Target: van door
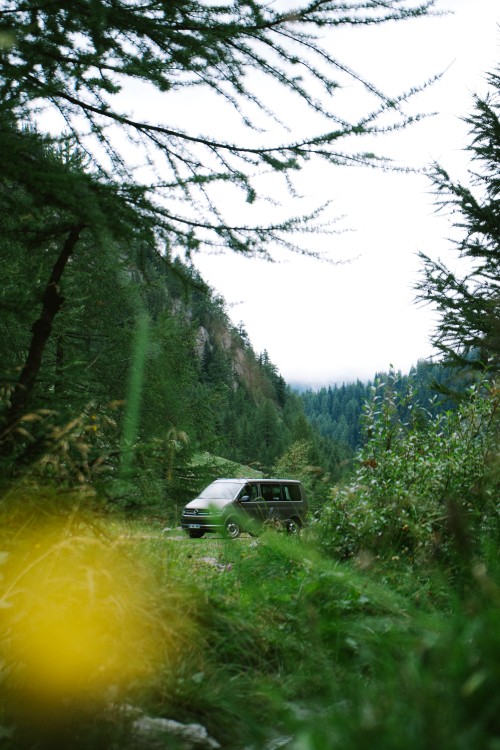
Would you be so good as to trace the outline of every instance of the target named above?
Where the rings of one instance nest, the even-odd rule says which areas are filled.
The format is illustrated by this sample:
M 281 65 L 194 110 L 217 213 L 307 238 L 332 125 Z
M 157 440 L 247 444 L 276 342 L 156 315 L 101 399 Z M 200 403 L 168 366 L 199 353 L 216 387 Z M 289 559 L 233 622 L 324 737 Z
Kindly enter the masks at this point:
M 242 489 L 238 496 L 238 506 L 244 514 L 248 516 L 251 520 L 250 527 L 252 523 L 260 525 L 266 520 L 266 504 L 259 490 L 259 485 L 256 483 L 247 483 Z
M 281 483 L 275 482 L 277 483 L 268 482 L 270 483 L 261 483 L 261 489 L 262 495 L 265 501 L 265 520 L 271 521 L 283 518 L 282 511 L 283 500 Z
M 296 517 L 302 520 L 303 510 L 302 492 L 299 485 L 295 483 L 283 484 L 282 490 L 283 496 L 282 512 L 284 520 Z

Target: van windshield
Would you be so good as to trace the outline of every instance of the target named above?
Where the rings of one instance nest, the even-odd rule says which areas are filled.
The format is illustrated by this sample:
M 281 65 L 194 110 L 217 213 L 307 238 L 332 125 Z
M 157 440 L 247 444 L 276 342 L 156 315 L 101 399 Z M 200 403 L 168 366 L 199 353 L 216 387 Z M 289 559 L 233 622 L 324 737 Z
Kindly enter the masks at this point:
M 240 490 L 242 485 L 241 483 L 231 482 L 214 482 L 207 487 L 200 493 L 199 498 L 211 500 L 220 499 L 227 499 L 231 500 L 235 498 Z

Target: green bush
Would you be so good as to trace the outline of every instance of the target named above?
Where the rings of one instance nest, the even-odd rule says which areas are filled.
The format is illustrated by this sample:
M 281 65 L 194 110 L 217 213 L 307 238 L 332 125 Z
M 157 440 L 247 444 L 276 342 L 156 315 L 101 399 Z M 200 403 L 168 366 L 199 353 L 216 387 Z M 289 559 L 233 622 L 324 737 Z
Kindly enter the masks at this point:
M 323 548 L 336 556 L 350 557 L 363 551 L 382 556 L 405 555 L 412 559 L 437 555 L 447 557 L 455 547 L 462 556 L 472 555 L 472 538 L 478 540 L 480 534 L 496 533 L 499 515 L 494 468 L 498 461 L 498 390 L 490 383 L 484 382 L 473 386 L 457 409 L 432 417 L 417 406 L 411 392 L 397 397 L 392 382 L 384 390 L 374 387 L 374 398 L 365 406 L 365 428 L 367 439 L 357 458 L 358 467 L 352 482 L 335 488 L 331 500 L 324 509 L 316 528 Z M 399 416 L 402 398 L 410 418 L 404 423 Z
M 273 469 L 273 476 L 297 479 L 301 481 L 305 490 L 310 512 L 313 513 L 321 508 L 327 499 L 329 491 L 330 477 L 319 464 L 320 460 L 311 441 L 301 440 L 293 443 L 275 463 Z

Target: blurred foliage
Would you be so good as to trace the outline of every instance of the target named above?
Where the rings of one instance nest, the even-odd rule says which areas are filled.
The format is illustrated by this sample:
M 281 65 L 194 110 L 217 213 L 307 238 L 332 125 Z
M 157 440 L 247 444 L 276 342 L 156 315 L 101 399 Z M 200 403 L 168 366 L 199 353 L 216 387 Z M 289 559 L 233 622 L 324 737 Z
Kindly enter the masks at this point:
M 100 519 L 99 508 L 91 506 L 82 492 L 60 489 L 35 490 L 31 482 L 11 487 L 1 498 L 0 658 L 1 732 L 7 747 L 63 747 L 68 742 L 78 748 L 94 747 L 94 729 L 98 726 L 98 746 L 118 734 L 115 720 L 110 720 L 113 705 L 132 699 L 156 681 L 163 669 L 162 685 L 166 685 L 165 674 L 174 669 L 186 646 L 195 637 L 196 625 L 189 615 L 189 593 L 168 581 L 159 587 L 152 568 L 133 556 L 121 537 Z

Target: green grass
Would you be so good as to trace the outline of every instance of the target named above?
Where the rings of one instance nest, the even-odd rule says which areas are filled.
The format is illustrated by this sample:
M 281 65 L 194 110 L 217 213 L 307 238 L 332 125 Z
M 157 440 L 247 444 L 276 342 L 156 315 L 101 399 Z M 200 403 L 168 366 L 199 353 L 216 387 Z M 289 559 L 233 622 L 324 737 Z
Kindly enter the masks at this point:
M 313 538 L 294 539 L 270 530 L 256 539 L 246 535 L 234 541 L 215 535 L 192 541 L 179 529 L 166 531 L 160 514 L 139 519 L 111 517 L 84 527 L 87 538 L 95 537 L 123 563 L 126 587 L 113 589 L 114 612 L 126 610 L 127 600 L 140 585 L 140 621 L 147 624 L 147 637 L 159 639 L 160 646 L 151 657 L 139 638 L 133 646 L 149 660 L 144 676 L 134 675 L 114 691 L 114 707 L 130 703 L 150 715 L 203 724 L 224 748 L 266 748 L 272 740 L 284 741 L 290 750 L 323 750 L 336 746 L 349 750 L 365 746 L 382 749 L 479 748 L 498 750 L 500 739 L 500 615 L 500 590 L 494 562 L 471 569 L 469 585 L 458 592 L 441 572 L 417 570 L 405 561 L 358 560 L 344 565 L 321 555 Z M 121 747 L 127 747 L 127 719 L 107 701 L 76 714 L 78 741 L 72 740 L 74 748 L 107 747 L 118 741 Z M 30 747 L 32 736 L 23 741 L 22 718 L 13 708 L 14 693 L 5 679 L 3 684 L 4 728 L 14 733 L 6 748 Z M 56 724 L 58 736 L 70 730 Z M 52 731 L 46 746 L 55 739 Z
M 232 542 L 216 536 L 191 541 L 174 531 L 166 535 L 150 529 L 151 535 L 139 534 L 135 552 L 170 571 L 175 580 L 195 592 L 197 621 L 204 640 L 188 674 L 184 672 L 174 694 L 167 695 L 152 707 L 161 714 L 181 716 L 184 721 L 199 720 L 228 747 L 243 746 L 250 736 L 259 748 L 270 736 L 292 736 L 290 748 L 327 748 L 335 736 L 344 748 L 361 746 L 425 748 L 437 742 L 444 747 L 472 747 L 490 737 L 496 699 L 483 698 L 487 707 L 475 714 L 470 709 L 496 682 L 497 676 L 476 635 L 486 630 L 488 650 L 499 656 L 500 639 L 493 628 L 498 604 L 487 591 L 496 585 L 489 573 L 470 590 L 464 602 L 440 575 L 422 574 L 396 560 L 359 569 L 354 565 L 340 565 L 320 555 L 314 545 L 271 532 L 256 540 L 248 536 Z

